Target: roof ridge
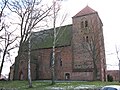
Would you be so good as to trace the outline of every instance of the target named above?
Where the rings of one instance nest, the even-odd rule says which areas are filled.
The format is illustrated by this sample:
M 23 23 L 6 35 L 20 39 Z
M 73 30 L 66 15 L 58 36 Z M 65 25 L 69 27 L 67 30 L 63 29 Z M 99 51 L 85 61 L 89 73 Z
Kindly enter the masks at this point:
M 52 28 L 49 28 L 38 31 L 32 33 L 37 33 L 46 31 L 53 30 L 53 26 Z M 74 24 L 67 24 L 69 25 L 65 25 L 56 27 L 56 29 L 62 27 L 72 26 Z
M 96 11 L 87 5 L 87 6 L 80 11 L 74 16 L 72 17 L 76 17 L 86 15 L 98 12 Z

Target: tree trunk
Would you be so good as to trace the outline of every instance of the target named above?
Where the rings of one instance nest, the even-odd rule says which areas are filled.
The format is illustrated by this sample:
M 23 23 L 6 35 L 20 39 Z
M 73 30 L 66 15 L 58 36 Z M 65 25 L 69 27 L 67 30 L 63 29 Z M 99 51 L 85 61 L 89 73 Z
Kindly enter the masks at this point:
M 3 54 L 2 60 L 0 68 L 0 77 L 1 75 L 2 71 L 5 58 L 6 53 L 7 51 L 8 45 L 7 45 Z
M 31 55 L 30 56 L 31 51 L 30 38 L 29 39 L 29 44 L 28 57 L 28 76 L 29 88 L 33 87 L 32 86 L 31 75 L 31 69 L 30 65 Z
M 5 54 L 4 52 L 3 56 L 0 69 L 0 77 L 2 72 L 4 62 Z
M 97 79 L 97 67 L 95 61 L 97 61 L 93 59 L 93 64 L 94 68 L 93 73 L 93 80 L 96 81 Z
M 53 42 L 53 48 L 52 61 L 52 73 L 51 71 L 52 75 L 52 85 L 55 84 L 55 49 L 56 35 L 56 25 L 55 27 L 56 21 L 55 8 L 55 3 L 57 3 L 53 0 L 53 9 L 54 17 L 53 26 L 54 32 L 53 30 L 54 35 Z

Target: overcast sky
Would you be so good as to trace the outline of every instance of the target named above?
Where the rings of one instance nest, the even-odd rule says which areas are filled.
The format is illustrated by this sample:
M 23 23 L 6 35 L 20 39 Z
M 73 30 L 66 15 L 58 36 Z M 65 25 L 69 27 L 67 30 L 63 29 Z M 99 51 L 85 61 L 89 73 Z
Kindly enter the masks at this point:
M 64 23 L 65 25 L 73 23 L 72 22 L 72 18 L 70 17 L 72 17 L 85 7 L 88 5 L 89 6 L 96 11 L 97 11 L 103 23 L 104 38 L 105 42 L 106 57 L 107 65 L 108 66 L 107 69 L 118 69 L 118 60 L 116 54 L 115 46 L 116 44 L 118 48 L 120 51 L 120 22 L 119 24 L 120 18 L 120 0 L 62 0 L 64 1 L 60 4 L 62 5 L 61 7 L 62 13 L 60 14 L 67 13 L 67 17 L 65 22 Z M 8 72 L 9 69 L 8 64 L 5 64 L 3 72 L 3 74 L 6 74 L 6 70 Z M 49 1 L 51 0 L 47 0 L 45 1 Z M 44 1 L 46 0 L 42 0 Z M 119 56 L 120 58 L 120 55 Z

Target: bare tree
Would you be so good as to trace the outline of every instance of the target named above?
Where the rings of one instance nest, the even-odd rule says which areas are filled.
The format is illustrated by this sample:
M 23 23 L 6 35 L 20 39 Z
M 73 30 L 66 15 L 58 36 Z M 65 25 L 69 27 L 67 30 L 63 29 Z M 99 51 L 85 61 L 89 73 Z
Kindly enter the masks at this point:
M 11 3 L 9 3 L 9 6 L 8 6 L 11 11 L 15 13 L 16 13 L 16 14 L 18 17 L 19 22 L 18 23 L 20 30 L 20 38 L 21 36 L 20 43 L 20 47 L 19 52 L 22 51 L 22 46 L 28 39 L 32 30 L 34 30 L 40 27 L 41 26 L 43 26 L 39 23 L 42 21 L 47 17 L 51 14 L 50 13 L 52 6 L 48 7 L 46 4 L 46 7 L 44 7 L 45 5 L 44 6 L 41 4 L 42 0 L 29 0 L 31 1 L 25 0 L 21 0 L 19 1 L 15 0 Z
M 46 17 L 50 16 L 51 15 L 50 12 L 52 8 L 52 6 L 44 5 L 42 4 L 42 0 L 21 0 L 17 1 L 19 0 L 13 0 L 15 1 L 11 1 L 8 6 L 11 11 L 15 13 L 18 17 L 19 22 L 18 22 L 20 33 L 21 34 L 20 37 L 21 38 L 20 41 L 19 49 L 18 53 L 20 56 L 20 53 L 24 52 L 23 49 L 23 47 L 26 41 L 28 41 L 30 36 L 31 32 L 32 31 L 39 28 L 39 27 L 43 25 L 39 23 L 43 21 L 44 21 Z M 29 70 L 28 75 L 29 87 L 32 87 L 31 76 L 30 71 L 30 67 L 28 68 L 28 72 Z M 28 60 L 28 66 L 30 66 L 30 62 L 29 64 L 30 60 Z
M 56 29 L 56 21 L 58 13 L 60 10 L 60 4 L 57 3 L 57 0 L 53 0 L 53 43 L 52 54 L 52 58 L 51 62 L 52 60 L 51 67 L 51 75 L 52 81 L 52 85 L 55 84 L 55 58 L 56 52 L 55 50 L 56 46 L 57 41 L 58 43 L 59 38 L 57 38 L 60 30 L 62 29 L 60 28 L 57 30 Z M 67 14 L 65 15 L 63 15 L 63 17 L 61 21 L 60 26 L 61 27 L 61 26 L 65 20 Z M 63 32 L 64 34 L 64 29 Z M 62 36 L 62 35 L 61 34 L 61 36 Z
M 7 4 L 8 0 L 2 0 L 2 2 L 0 4 L 1 8 L 0 13 L 0 22 L 1 24 L 1 20 L 3 16 L 3 12 Z M 4 27 L 4 23 L 2 23 L 2 25 L 0 27 L 0 31 L 2 31 Z M 1 39 L 1 35 L 0 37 Z
M 0 46 L 2 47 L 1 50 L 2 54 L 3 52 L 2 57 L 2 58 L 0 70 L 0 76 L 3 68 L 3 65 L 5 61 L 5 58 L 8 53 L 9 55 L 11 50 L 16 48 L 17 46 L 18 45 L 13 45 L 13 42 L 14 44 L 17 39 L 17 37 L 14 37 L 13 39 L 13 32 L 9 32 L 7 31 L 8 27 L 7 30 L 4 26 L 5 33 L 2 35 L 2 39 L 0 39 L 1 41 L 0 40 L 1 44 Z
M 104 51 L 103 52 L 104 48 L 104 44 L 103 33 L 102 35 L 101 31 L 102 33 L 101 28 L 96 30 L 97 25 L 93 24 L 91 20 L 91 26 L 90 27 L 86 27 L 85 30 L 84 34 L 85 33 L 86 34 L 84 38 L 83 36 L 83 40 L 82 47 L 84 48 L 85 52 L 89 53 L 87 54 L 89 57 L 90 59 L 91 57 L 92 63 L 93 68 L 92 66 L 93 70 L 93 79 L 96 80 L 97 80 L 98 74 L 98 64 L 99 62 L 103 63 L 105 63 L 104 60 L 104 57 L 103 55 L 103 58 L 102 58 L 101 58 L 100 54 L 101 53 L 104 55 Z M 102 62 L 99 60 L 102 59 L 103 61 L 103 62 Z
M 5 13 L 4 12 L 8 2 L 8 0 L 2 0 L 1 4 L 0 2 L 1 7 L 0 16 L 0 24 L 1 22 L 0 29 L 0 33 L 1 31 L 0 36 L 0 53 L 2 53 L 2 54 L 1 58 L 2 56 L 1 61 L 0 72 L 0 76 L 1 75 L 3 67 L 3 63 L 4 65 L 6 55 L 9 54 L 10 51 L 16 47 L 17 46 L 10 46 L 16 41 L 17 37 L 13 38 L 12 36 L 14 31 L 9 32 L 11 31 L 7 30 L 9 29 L 9 25 L 6 25 L 4 20 L 3 22 L 2 19 L 3 18 L 5 18 Z
M 1 60 L 0 74 L 1 75 L 3 67 L 3 65 L 5 61 L 6 56 L 9 55 L 10 57 L 10 51 L 16 48 L 17 47 L 17 43 L 15 46 L 15 41 L 16 41 L 18 37 L 13 34 L 15 31 L 16 30 L 11 31 L 13 30 L 10 30 L 10 26 L 5 24 L 5 20 L 4 22 L 2 22 L 1 32 L 0 30 L 1 34 L 0 32 L 0 53 L 2 53 Z

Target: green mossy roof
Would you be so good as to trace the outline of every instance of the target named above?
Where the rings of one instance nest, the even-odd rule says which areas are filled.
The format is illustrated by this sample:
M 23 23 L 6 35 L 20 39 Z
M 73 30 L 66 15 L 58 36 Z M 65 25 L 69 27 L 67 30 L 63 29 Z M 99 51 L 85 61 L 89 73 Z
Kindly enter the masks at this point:
M 47 48 L 51 48 L 53 45 L 53 35 L 54 37 L 53 32 L 53 28 L 51 29 L 45 30 L 37 32 L 33 32 L 31 38 L 31 48 L 34 49 Z M 71 44 L 72 30 L 72 25 L 67 25 L 65 26 L 57 27 L 56 30 L 57 35 L 56 40 L 56 47 L 64 46 L 69 45 Z

